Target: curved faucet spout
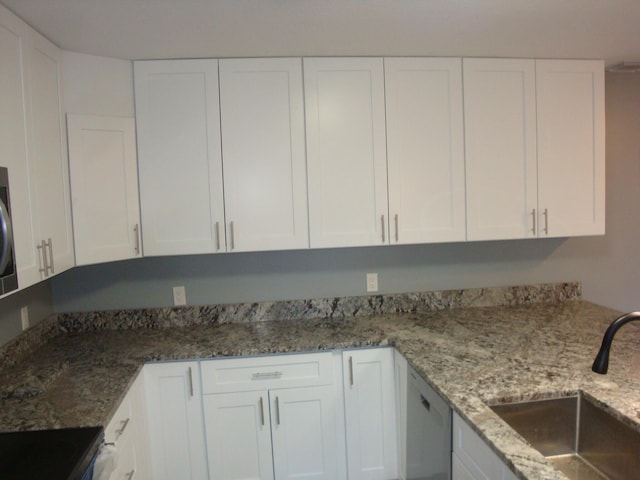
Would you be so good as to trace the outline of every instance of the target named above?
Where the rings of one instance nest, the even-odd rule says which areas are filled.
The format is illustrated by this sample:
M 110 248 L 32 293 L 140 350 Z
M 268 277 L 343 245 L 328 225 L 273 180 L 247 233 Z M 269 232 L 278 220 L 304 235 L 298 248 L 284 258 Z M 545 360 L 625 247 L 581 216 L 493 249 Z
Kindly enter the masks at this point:
M 606 374 L 608 369 L 609 353 L 613 339 L 618 329 L 628 322 L 636 320 L 640 320 L 640 311 L 636 311 L 621 316 L 611 323 L 604 335 L 601 347 L 592 365 L 592 371 L 601 374 Z

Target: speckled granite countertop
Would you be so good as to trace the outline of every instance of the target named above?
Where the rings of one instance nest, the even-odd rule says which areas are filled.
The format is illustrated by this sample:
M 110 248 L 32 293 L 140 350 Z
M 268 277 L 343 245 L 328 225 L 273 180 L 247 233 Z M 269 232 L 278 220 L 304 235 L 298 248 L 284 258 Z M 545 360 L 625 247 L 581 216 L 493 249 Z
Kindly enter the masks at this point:
M 16 360 L 5 360 L 0 375 L 0 431 L 107 424 L 138 370 L 145 362 L 154 361 L 338 349 L 377 345 L 393 345 L 407 358 L 492 447 L 520 478 L 558 480 L 567 478 L 549 464 L 486 406 L 501 401 L 559 396 L 580 391 L 604 403 L 618 416 L 640 431 L 640 328 L 633 324 L 623 327 L 614 340 L 608 376 L 591 373 L 590 367 L 605 329 L 619 313 L 575 298 L 551 303 L 536 303 L 549 298 L 536 297 L 533 301 L 504 302 L 497 306 L 475 306 L 479 302 L 450 302 L 441 308 L 411 308 L 391 302 L 391 310 L 377 307 L 363 315 L 361 305 L 354 316 L 260 322 L 193 322 L 187 327 L 142 328 L 87 331 L 71 331 L 69 318 L 56 319 L 55 326 L 42 327 L 56 330 L 56 335 Z

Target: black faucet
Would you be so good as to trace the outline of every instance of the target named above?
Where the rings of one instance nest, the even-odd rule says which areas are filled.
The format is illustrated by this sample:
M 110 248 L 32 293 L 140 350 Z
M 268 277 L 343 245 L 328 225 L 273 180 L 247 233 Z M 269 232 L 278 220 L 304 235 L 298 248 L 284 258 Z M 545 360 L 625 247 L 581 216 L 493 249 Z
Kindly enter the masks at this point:
M 592 365 L 592 371 L 601 374 L 606 374 L 608 369 L 609 351 L 616 332 L 621 326 L 631 321 L 640 320 L 640 311 L 632 312 L 621 316 L 611 323 L 604 335 L 601 347 Z

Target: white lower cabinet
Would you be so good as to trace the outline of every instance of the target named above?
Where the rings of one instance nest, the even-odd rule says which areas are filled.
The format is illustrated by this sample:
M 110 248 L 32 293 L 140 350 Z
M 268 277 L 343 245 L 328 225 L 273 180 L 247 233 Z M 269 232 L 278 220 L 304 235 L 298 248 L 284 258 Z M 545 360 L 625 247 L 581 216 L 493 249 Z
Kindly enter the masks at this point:
M 350 480 L 383 480 L 394 479 L 398 477 L 394 366 L 393 348 L 377 348 L 375 349 L 353 350 L 343 352 L 344 386 L 347 449 L 348 455 L 348 475 Z
M 105 430 L 105 442 L 114 446 L 117 452 L 116 467 L 109 480 L 151 480 L 149 452 L 149 439 L 147 433 L 147 426 L 145 408 L 144 381 L 143 375 L 139 374 Z
M 333 363 L 341 358 L 330 353 L 205 361 L 201 365 L 204 389 L 203 402 L 210 480 L 280 480 L 302 478 L 314 480 L 332 480 L 345 477 L 339 467 L 339 458 L 345 457 L 343 443 L 339 442 L 340 428 L 339 416 L 341 412 L 339 390 L 333 378 Z M 236 392 L 214 393 L 236 387 Z M 306 385 L 296 388 L 295 383 Z
M 452 480 L 516 480 L 516 476 L 504 463 L 458 414 L 454 413 L 453 420 L 452 476 Z
M 208 478 L 207 467 L 201 392 L 198 365 L 198 361 L 186 362 L 147 364 L 144 369 L 145 389 L 147 400 L 147 414 L 151 462 L 151 479 L 156 480 L 202 480 Z

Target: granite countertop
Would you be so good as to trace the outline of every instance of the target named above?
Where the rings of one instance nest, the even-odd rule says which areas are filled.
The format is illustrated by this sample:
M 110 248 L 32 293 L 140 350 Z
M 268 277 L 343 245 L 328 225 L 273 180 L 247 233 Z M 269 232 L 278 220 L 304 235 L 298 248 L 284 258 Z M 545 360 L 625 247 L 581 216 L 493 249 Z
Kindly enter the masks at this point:
M 582 391 L 606 405 L 615 414 L 640 431 L 640 377 L 634 374 L 640 365 L 640 328 L 631 323 L 618 333 L 613 345 L 608 375 L 596 375 L 590 368 L 605 329 L 619 313 L 579 299 L 547 303 L 532 303 L 527 305 L 471 306 L 414 312 L 375 311 L 371 314 L 319 319 L 217 323 L 196 322 L 188 326 L 81 331 L 71 331 L 64 321 L 56 323 L 59 333 L 14 361 L 6 361 L 0 373 L 0 431 L 8 431 L 107 424 L 136 374 L 145 362 L 338 349 L 368 346 L 391 345 L 398 349 L 448 402 L 487 442 L 521 479 L 566 479 L 492 412 L 487 405 L 509 400 L 555 397 Z

